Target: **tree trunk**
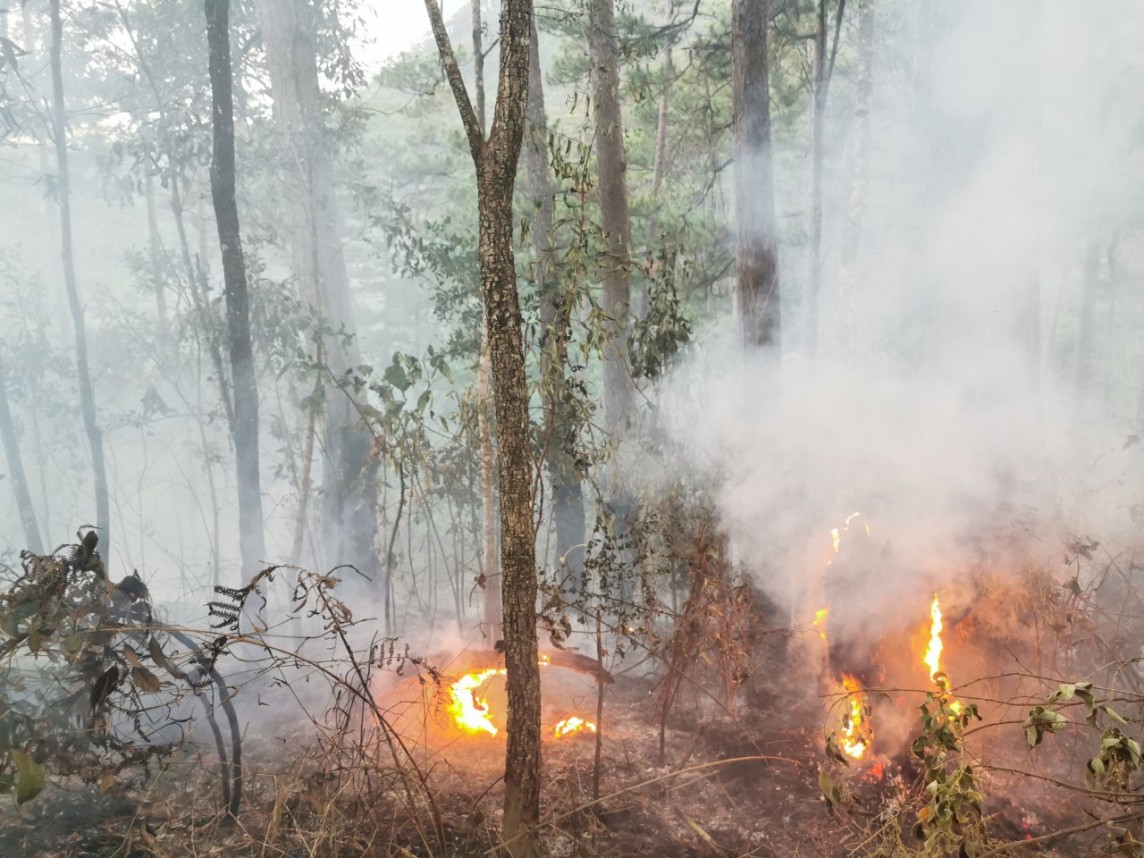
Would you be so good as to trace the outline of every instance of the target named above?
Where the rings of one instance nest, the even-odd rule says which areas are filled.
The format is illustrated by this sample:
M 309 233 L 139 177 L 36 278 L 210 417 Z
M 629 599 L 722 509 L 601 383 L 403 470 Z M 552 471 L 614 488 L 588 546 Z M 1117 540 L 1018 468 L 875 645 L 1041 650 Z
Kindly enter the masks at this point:
M 768 72 L 766 38 L 768 17 L 767 0 L 734 0 L 732 31 L 733 77 L 733 124 L 736 171 L 735 196 L 737 227 L 736 256 L 737 292 L 743 344 L 749 348 L 780 345 L 781 322 L 775 225 L 772 159 L 771 151 Z
M 234 397 L 234 435 L 239 508 L 240 548 L 244 574 L 249 574 L 261 567 L 265 559 L 265 552 L 259 468 L 258 395 L 251 343 L 249 296 L 236 199 L 235 150 L 231 62 L 229 38 L 229 0 L 204 0 L 209 54 L 209 74 L 212 94 L 213 146 L 210 173 L 211 190 L 222 259 L 229 345 Z
M 109 497 L 101 429 L 97 423 L 94 389 L 89 369 L 84 311 L 79 297 L 74 264 L 70 200 L 70 178 L 67 145 L 67 124 L 62 73 L 62 23 L 60 15 L 60 0 L 50 0 L 51 31 L 50 62 L 53 85 L 52 117 L 53 133 L 57 163 L 57 195 L 60 217 L 60 241 L 64 280 L 73 325 L 76 347 L 76 364 L 82 419 L 92 458 L 96 520 L 105 567 L 110 569 L 110 550 L 111 542 Z
M 620 438 L 626 426 L 633 396 L 628 356 L 628 326 L 631 284 L 631 231 L 626 174 L 627 162 L 619 89 L 620 81 L 620 57 L 615 28 L 613 0 L 590 0 L 588 40 L 592 73 L 596 124 L 597 188 L 602 226 L 608 244 L 604 265 L 602 307 L 606 320 L 603 352 L 604 428 L 611 438 Z
M 303 300 L 335 330 L 355 334 L 353 308 L 342 245 L 330 142 L 323 123 L 311 3 L 304 0 L 260 0 L 260 13 L 277 122 L 293 185 L 302 190 L 292 199 L 290 229 L 295 274 Z M 351 564 L 373 581 L 377 579 L 381 563 L 374 543 L 377 536 L 377 457 L 370 455 L 371 440 L 348 394 L 338 391 L 327 397 L 325 440 L 326 456 L 323 526 L 329 564 Z M 322 338 L 318 351 L 325 353 L 332 378 L 343 379 L 347 370 L 362 364 L 358 340 L 336 335 Z
M 530 52 L 526 134 L 523 153 L 526 170 L 527 193 L 534 205 L 531 235 L 535 266 L 535 279 L 540 297 L 541 353 L 540 358 L 541 392 L 544 399 L 545 422 L 543 447 L 551 486 L 551 506 L 556 535 L 555 553 L 558 561 L 567 565 L 573 587 L 578 589 L 583 577 L 586 535 L 581 473 L 576 464 L 579 433 L 571 403 L 573 394 L 567 379 L 567 343 L 570 337 L 571 299 L 560 280 L 554 247 L 555 235 L 554 189 L 550 178 L 542 75 L 536 32 L 533 26 Z
M 823 139 L 825 108 L 825 90 L 827 30 L 826 0 L 817 0 L 817 19 L 814 40 L 810 110 L 810 167 L 809 184 L 808 265 L 806 298 L 807 312 L 806 351 L 812 359 L 816 354 L 819 322 L 819 296 L 821 285 L 821 251 L 823 208 L 822 193 Z
M 840 305 L 843 317 L 838 329 L 845 334 L 853 329 L 856 298 L 858 250 L 866 212 L 869 181 L 870 117 L 873 94 L 873 39 L 874 17 L 871 0 L 858 0 L 857 20 L 858 34 L 858 52 L 855 87 L 854 123 L 852 133 L 852 171 L 850 195 L 839 260 L 839 277 Z
M 143 166 L 144 190 L 148 228 L 148 248 L 161 341 L 165 344 L 169 341 L 165 283 L 162 247 L 159 234 L 152 167 L 152 150 L 150 144 L 145 144 L 143 151 Z
M 503 638 L 501 609 L 501 579 L 496 558 L 497 550 L 495 479 L 495 459 L 489 383 L 491 364 L 487 333 L 482 322 L 477 388 L 479 460 L 482 506 L 482 569 L 485 577 L 482 632 L 493 644 Z M 486 122 L 484 78 L 483 28 L 481 10 L 481 0 L 471 0 L 474 61 L 475 108 L 479 127 L 484 135 Z
M 516 858 L 537 854 L 536 825 L 539 819 L 540 721 L 540 689 L 536 624 L 537 583 L 533 510 L 533 474 L 523 336 L 513 249 L 513 189 L 523 133 L 528 82 L 531 0 L 502 0 L 500 28 L 500 65 L 497 97 L 489 139 L 484 138 L 435 0 L 425 0 L 441 59 L 459 109 L 477 174 L 481 287 L 490 352 L 498 444 L 503 612 L 508 704 L 503 837 L 505 851 Z
M 0 359 L 0 437 L 3 441 L 10 482 L 25 535 L 26 548 L 36 554 L 42 554 L 44 550 L 37 523 L 35 511 L 23 466 L 22 457 L 8 398 L 6 372 L 3 362 Z

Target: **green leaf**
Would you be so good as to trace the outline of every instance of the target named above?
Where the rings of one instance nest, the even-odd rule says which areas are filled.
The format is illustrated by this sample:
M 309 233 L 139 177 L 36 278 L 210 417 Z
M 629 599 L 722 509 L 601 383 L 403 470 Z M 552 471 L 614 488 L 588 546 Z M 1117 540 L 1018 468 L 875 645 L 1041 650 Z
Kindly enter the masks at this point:
M 13 749 L 9 752 L 11 758 L 17 769 L 16 785 L 16 799 L 18 804 L 22 804 L 35 798 L 44 787 L 46 775 L 44 767 L 33 760 L 23 751 Z
M 410 386 L 410 382 L 408 378 L 405 370 L 397 361 L 395 356 L 395 360 L 384 372 L 383 377 L 390 385 L 403 392 Z

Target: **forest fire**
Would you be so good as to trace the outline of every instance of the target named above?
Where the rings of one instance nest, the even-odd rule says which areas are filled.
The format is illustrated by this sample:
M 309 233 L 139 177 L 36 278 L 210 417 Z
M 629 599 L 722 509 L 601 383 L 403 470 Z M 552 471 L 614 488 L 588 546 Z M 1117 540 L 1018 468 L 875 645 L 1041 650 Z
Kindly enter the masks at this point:
M 487 701 L 477 696 L 475 692 L 494 675 L 504 675 L 506 671 L 502 668 L 492 668 L 481 671 L 465 674 L 450 686 L 451 700 L 448 708 L 456 723 L 462 730 L 472 733 L 484 732 L 495 737 L 499 731 L 489 718 L 489 707 Z
M 583 732 L 594 733 L 598 731 L 595 723 L 583 719 L 577 716 L 572 716 L 557 723 L 554 728 L 554 735 L 559 738 Z
M 844 715 L 842 728 L 841 747 L 846 755 L 856 760 L 863 758 L 873 738 L 867 715 L 866 701 L 859 682 L 853 677 L 847 674 L 842 675 L 842 686 L 848 696 L 848 712 Z
M 948 695 L 950 689 L 949 678 L 941 666 L 941 658 L 944 648 L 942 633 L 944 629 L 943 617 L 940 607 L 939 597 L 936 593 L 930 606 L 930 639 L 923 660 L 929 670 L 930 680 L 937 685 L 944 695 Z M 961 710 L 961 703 L 953 699 L 948 705 L 955 713 Z
M 467 673 L 451 684 L 448 710 L 455 723 L 462 731 L 472 734 L 486 733 L 491 736 L 498 736 L 499 730 L 492 720 L 489 702 L 477 693 L 483 685 L 495 676 L 506 676 L 506 669 L 494 667 Z M 595 723 L 577 716 L 570 716 L 555 724 L 554 735 L 558 738 L 583 732 L 595 733 L 598 727 Z M 539 654 L 538 664 L 543 667 L 552 664 L 551 657 L 545 654 Z

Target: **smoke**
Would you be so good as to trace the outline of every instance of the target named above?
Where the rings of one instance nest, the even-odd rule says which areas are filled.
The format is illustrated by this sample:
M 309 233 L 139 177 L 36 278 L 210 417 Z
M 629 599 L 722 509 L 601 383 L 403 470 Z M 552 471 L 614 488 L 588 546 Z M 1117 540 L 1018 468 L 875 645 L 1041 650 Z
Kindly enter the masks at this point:
M 715 484 L 715 499 L 737 555 L 795 623 L 808 623 L 824 587 L 831 606 L 831 632 L 870 642 L 896 623 L 915 625 L 936 589 L 963 590 L 969 570 L 1017 571 L 1025 563 L 1059 564 L 1069 535 L 1083 533 L 1112 540 L 1132 530 L 1141 454 L 1130 442 L 1141 374 L 1134 367 L 1102 390 L 1077 389 L 1078 333 L 1084 285 L 1080 263 L 1086 241 L 1107 242 L 1126 205 L 1122 194 L 1106 194 L 1111 184 L 1124 181 L 1135 125 L 1125 122 L 1122 90 L 1133 61 L 1130 39 L 1092 30 L 1093 9 L 1055 2 L 969 3 L 919 4 L 914 30 L 876 31 L 868 182 L 856 258 L 839 259 L 857 167 L 848 149 L 854 121 L 844 79 L 833 90 L 822 302 L 819 308 L 819 352 L 813 360 L 801 353 L 809 311 L 802 303 L 804 261 L 798 245 L 783 245 L 784 354 L 781 368 L 765 355 L 743 356 L 729 330 L 711 330 L 658 391 L 669 437 L 683 448 L 690 470 Z M 800 209 L 806 193 L 803 174 L 778 176 L 779 209 Z M 1124 3 L 1101 4 L 1125 29 L 1143 33 L 1144 10 Z M 856 511 L 862 515 L 842 539 L 865 547 L 833 557 L 829 532 Z M 838 273 L 848 263 L 855 268 L 850 280 Z

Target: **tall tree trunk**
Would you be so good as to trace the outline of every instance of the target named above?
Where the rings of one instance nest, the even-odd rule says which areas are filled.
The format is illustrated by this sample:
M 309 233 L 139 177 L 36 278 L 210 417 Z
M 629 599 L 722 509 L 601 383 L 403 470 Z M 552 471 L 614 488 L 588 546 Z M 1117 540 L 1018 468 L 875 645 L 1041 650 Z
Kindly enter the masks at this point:
M 652 170 L 653 176 L 651 207 L 648 225 L 646 252 L 649 262 L 654 262 L 661 252 L 659 208 L 659 195 L 666 169 L 666 153 L 667 131 L 674 73 L 672 44 L 669 42 L 665 49 L 661 72 L 663 79 L 661 90 Z M 641 285 L 636 313 L 641 320 L 646 318 L 650 304 L 651 277 L 644 277 Z
M 497 97 L 490 134 L 486 141 L 468 95 L 436 0 L 424 0 L 444 68 L 459 109 L 477 174 L 481 287 L 491 360 L 498 445 L 504 633 L 508 705 L 503 835 L 505 851 L 515 858 L 537 854 L 536 825 L 539 819 L 540 723 L 540 690 L 536 625 L 537 583 L 533 510 L 533 468 L 522 326 L 513 249 L 513 190 L 523 133 L 528 82 L 531 0 L 502 0 L 500 28 L 500 62 Z
M 50 62 L 53 87 L 52 114 L 53 134 L 57 164 L 57 195 L 60 217 L 60 243 L 64 280 L 74 331 L 76 347 L 76 364 L 82 419 L 92 458 L 96 520 L 105 567 L 110 568 L 110 552 L 111 542 L 109 497 L 101 429 L 97 421 L 94 389 L 89 368 L 84 311 L 79 296 L 75 273 L 70 202 L 70 178 L 67 145 L 67 123 L 61 63 L 63 30 L 60 14 L 60 0 L 50 0 L 51 31 Z
M 3 441 L 10 482 L 25 535 L 26 548 L 37 554 L 42 554 L 44 549 L 28 484 L 23 466 L 23 461 L 8 398 L 6 372 L 2 359 L 0 359 L 0 437 Z
M 855 85 L 854 123 L 852 131 L 852 166 L 851 187 L 839 258 L 839 278 L 840 304 L 843 316 L 839 329 L 846 335 L 853 329 L 860 239 L 865 219 L 869 182 L 870 130 L 870 114 L 873 96 L 873 45 L 874 15 L 871 0 L 858 0 L 857 18 L 858 36 L 858 52 Z
M 260 0 L 260 11 L 277 123 L 295 187 L 302 189 L 292 201 L 291 234 L 295 273 L 303 299 L 333 327 L 351 335 L 355 333 L 353 306 L 343 251 L 334 177 L 334 162 L 322 116 L 312 3 L 302 0 Z M 352 565 L 372 580 L 380 573 L 379 553 L 374 545 L 377 534 L 377 458 L 371 455 L 371 440 L 348 394 L 338 391 L 327 397 L 325 449 L 328 457 L 324 478 L 323 530 L 327 547 L 327 563 Z M 325 352 L 332 377 L 341 380 L 347 370 L 362 364 L 358 340 L 336 335 L 324 338 L 318 350 Z
M 240 547 L 244 573 L 249 575 L 265 561 L 265 552 L 259 467 L 258 396 L 251 340 L 249 294 L 237 207 L 231 59 L 229 39 L 229 0 L 204 0 L 209 54 L 209 73 L 212 97 L 213 141 L 210 180 L 222 261 L 227 312 L 227 323 L 234 396 L 234 434 L 239 513 Z
M 530 46 L 526 133 L 523 154 L 526 171 L 526 189 L 534 207 L 531 235 L 535 266 L 535 279 L 540 297 L 541 353 L 540 357 L 541 391 L 544 401 L 545 420 L 543 447 L 550 478 L 552 515 L 556 533 L 555 556 L 567 565 L 574 587 L 578 589 L 583 576 L 586 535 L 581 473 L 576 464 L 578 429 L 571 404 L 572 391 L 567 378 L 567 345 L 570 335 L 571 299 L 559 277 L 555 251 L 555 193 L 550 176 L 542 74 L 535 25 Z
M 825 110 L 846 0 L 838 0 L 833 43 L 828 57 L 828 27 L 827 0 L 818 0 L 816 29 L 814 35 L 814 49 L 810 111 L 810 156 L 807 297 L 807 328 L 806 339 L 808 356 L 813 358 L 817 352 L 822 265 L 821 255 L 823 212 L 823 178 Z
M 737 227 L 736 256 L 737 292 L 743 344 L 747 347 L 779 346 L 781 326 L 774 205 L 766 34 L 768 17 L 767 0 L 734 0 L 732 31 L 733 77 L 733 124 L 736 171 L 735 196 Z
M 483 634 L 494 643 L 502 639 L 501 594 L 501 580 L 496 560 L 497 550 L 495 479 L 495 455 L 493 443 L 492 406 L 489 390 L 491 362 L 487 331 L 482 320 L 482 326 L 477 384 L 478 428 L 480 449 L 479 455 L 482 507 L 482 566 L 485 579 L 483 610 Z M 483 32 L 481 0 L 471 0 L 474 66 L 475 109 L 481 132 L 485 134 L 486 118 L 484 71 Z
M 619 438 L 625 430 L 633 397 L 627 344 L 631 283 L 631 231 L 626 170 L 627 162 L 619 89 L 620 81 L 620 57 L 615 26 L 613 0 L 590 0 L 588 34 L 596 118 L 595 143 L 597 162 L 597 189 L 602 227 L 607 240 L 607 253 L 604 264 L 602 308 L 606 318 L 603 355 L 604 428 L 612 438 Z

